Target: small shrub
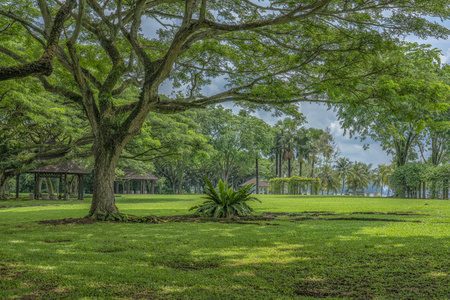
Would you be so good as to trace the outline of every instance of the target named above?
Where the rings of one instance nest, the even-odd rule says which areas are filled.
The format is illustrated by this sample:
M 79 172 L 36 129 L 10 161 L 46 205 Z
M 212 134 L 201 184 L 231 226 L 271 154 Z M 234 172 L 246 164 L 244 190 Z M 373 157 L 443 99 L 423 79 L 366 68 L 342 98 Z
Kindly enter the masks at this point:
M 205 201 L 201 204 L 190 208 L 190 210 L 196 210 L 195 214 L 200 214 L 217 218 L 230 218 L 236 216 L 246 216 L 252 213 L 253 209 L 246 203 L 250 201 L 256 201 L 261 202 L 256 198 L 251 196 L 251 192 L 253 185 L 242 187 L 236 192 L 231 189 L 233 188 L 228 188 L 228 184 L 221 181 L 219 181 L 218 190 L 215 189 L 207 178 L 204 178 L 207 185 L 204 193 L 206 194 Z

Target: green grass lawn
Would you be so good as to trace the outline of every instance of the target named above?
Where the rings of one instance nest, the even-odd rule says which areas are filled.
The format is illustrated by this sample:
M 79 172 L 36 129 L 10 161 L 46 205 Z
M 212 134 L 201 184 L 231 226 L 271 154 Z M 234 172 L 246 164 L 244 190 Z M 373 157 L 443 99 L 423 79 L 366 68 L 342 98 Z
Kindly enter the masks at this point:
M 43 220 L 84 217 L 89 209 L 90 201 L 0 201 L 0 299 L 192 299 L 296 299 L 331 298 L 374 299 L 446 299 L 450 297 L 450 202 L 439 200 L 419 200 L 318 196 L 264 196 L 259 197 L 263 202 L 253 204 L 257 214 L 268 212 L 282 212 L 299 213 L 299 217 L 285 216 L 271 221 L 242 224 L 175 222 L 156 224 L 126 223 L 108 223 L 52 225 L 38 223 Z M 152 215 L 161 216 L 187 214 L 190 207 L 198 203 L 200 196 L 163 196 L 131 195 L 117 198 L 117 205 L 122 212 L 135 215 Z

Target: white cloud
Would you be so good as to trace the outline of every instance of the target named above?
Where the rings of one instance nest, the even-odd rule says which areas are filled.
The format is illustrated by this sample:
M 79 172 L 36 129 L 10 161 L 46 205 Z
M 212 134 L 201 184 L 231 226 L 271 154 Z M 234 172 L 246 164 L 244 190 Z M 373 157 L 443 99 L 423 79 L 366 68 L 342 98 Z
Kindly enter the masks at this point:
M 449 64 L 450 62 L 450 49 L 449 47 L 445 53 L 444 51 L 442 52 L 446 54 L 444 55 L 440 55 L 441 63 L 444 64 Z

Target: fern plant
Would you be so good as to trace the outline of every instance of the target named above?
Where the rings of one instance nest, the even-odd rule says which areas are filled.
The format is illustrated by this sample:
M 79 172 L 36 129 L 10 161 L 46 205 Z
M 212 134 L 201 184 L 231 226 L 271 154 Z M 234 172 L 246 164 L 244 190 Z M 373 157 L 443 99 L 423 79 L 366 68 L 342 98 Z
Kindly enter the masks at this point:
M 242 187 L 237 191 L 233 191 L 233 188 L 228 188 L 228 184 L 223 182 L 220 179 L 217 191 L 205 176 L 204 179 L 207 185 L 205 189 L 206 199 L 208 199 L 201 204 L 190 208 L 190 210 L 196 210 L 195 214 L 199 214 L 217 218 L 230 218 L 236 216 L 246 216 L 252 213 L 253 209 L 246 203 L 252 201 L 257 201 L 261 203 L 257 198 L 251 196 L 251 189 L 253 188 L 253 184 L 248 186 Z

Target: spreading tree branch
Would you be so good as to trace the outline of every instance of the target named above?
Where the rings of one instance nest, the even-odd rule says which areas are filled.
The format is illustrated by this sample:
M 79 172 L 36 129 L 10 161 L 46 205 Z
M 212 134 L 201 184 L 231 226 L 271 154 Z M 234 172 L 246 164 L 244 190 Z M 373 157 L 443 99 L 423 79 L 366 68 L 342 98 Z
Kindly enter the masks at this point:
M 56 15 L 47 42 L 47 46 L 43 54 L 37 61 L 31 62 L 25 64 L 7 67 L 0 67 L 0 81 L 3 81 L 12 79 L 16 79 L 38 74 L 42 74 L 47 76 L 51 75 L 53 68 L 53 59 L 55 55 L 59 40 L 64 24 L 72 9 L 76 7 L 76 0 L 68 0 L 65 4 L 61 6 Z

